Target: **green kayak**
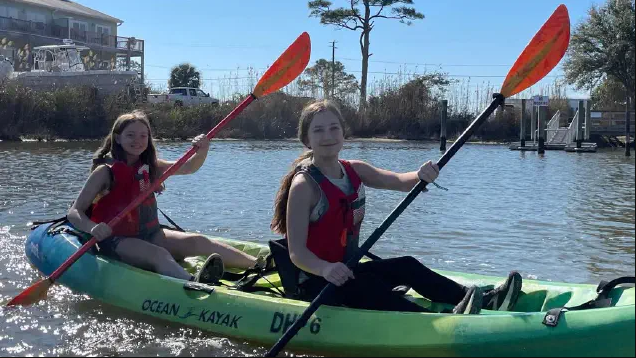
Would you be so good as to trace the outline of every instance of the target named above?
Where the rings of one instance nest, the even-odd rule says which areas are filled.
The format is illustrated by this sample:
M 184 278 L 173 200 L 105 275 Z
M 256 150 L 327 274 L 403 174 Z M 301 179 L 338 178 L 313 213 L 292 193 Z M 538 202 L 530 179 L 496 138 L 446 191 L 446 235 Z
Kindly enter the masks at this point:
M 337 355 L 396 356 L 635 356 L 635 303 L 634 288 L 617 287 L 610 291 L 611 304 L 607 307 L 563 312 L 555 327 L 543 323 L 548 310 L 565 306 L 572 307 L 597 298 L 596 285 L 574 284 L 524 280 L 523 291 L 513 312 L 483 311 L 478 315 L 455 315 L 446 313 L 410 313 L 358 310 L 340 307 L 322 306 L 287 347 L 292 352 Z M 73 290 L 112 305 L 158 318 L 194 327 L 228 337 L 234 337 L 270 347 L 308 306 L 306 302 L 282 298 L 271 292 L 249 293 L 222 286 L 205 286 L 203 290 L 184 289 L 184 281 L 141 270 L 101 256 L 86 253 L 62 275 L 59 282 Z M 45 275 L 50 274 L 81 246 L 77 237 L 62 230 L 49 231 L 50 223 L 34 228 L 26 242 L 26 253 L 30 262 Z M 501 284 L 505 278 L 464 273 L 438 271 L 462 283 L 489 286 Z M 269 249 L 263 245 L 216 238 L 253 255 L 266 255 Z M 447 306 L 430 302 L 411 291 L 406 296 L 414 301 L 437 312 L 441 312 Z M 281 286 L 278 276 L 273 274 L 256 282 L 261 287 Z M 202 263 L 202 258 L 191 258 L 184 264 L 193 271 Z

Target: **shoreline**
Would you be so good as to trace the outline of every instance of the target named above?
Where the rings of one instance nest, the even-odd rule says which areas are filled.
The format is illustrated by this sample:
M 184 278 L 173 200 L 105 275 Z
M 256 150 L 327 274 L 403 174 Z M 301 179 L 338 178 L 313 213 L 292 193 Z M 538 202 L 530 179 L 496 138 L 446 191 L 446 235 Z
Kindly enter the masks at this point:
M 345 141 L 368 142 L 404 143 L 407 142 L 430 142 L 439 143 L 439 140 L 426 138 L 420 139 L 400 139 L 381 137 L 348 137 Z M 44 143 L 67 142 L 89 142 L 102 141 L 104 138 L 96 139 L 87 138 L 83 139 L 65 139 L 59 138 L 50 140 L 42 138 L 19 138 L 18 140 L 0 139 L 0 142 L 15 143 L 21 143 L 40 142 Z M 283 138 L 267 139 L 245 138 L 231 138 L 214 138 L 210 141 L 275 141 L 286 142 L 297 141 L 297 138 Z M 507 141 L 484 141 L 477 139 L 469 140 L 465 143 L 475 144 L 494 145 L 507 145 L 512 143 Z M 182 139 L 180 138 L 154 138 L 154 141 L 159 142 L 186 142 L 192 140 L 193 138 Z M 447 139 L 447 144 L 453 144 L 457 139 Z

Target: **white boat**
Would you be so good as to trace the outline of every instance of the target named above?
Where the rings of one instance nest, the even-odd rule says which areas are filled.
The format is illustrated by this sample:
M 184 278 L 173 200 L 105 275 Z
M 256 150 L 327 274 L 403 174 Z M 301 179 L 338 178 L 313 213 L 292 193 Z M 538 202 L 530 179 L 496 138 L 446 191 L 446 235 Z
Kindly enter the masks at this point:
M 106 69 L 86 69 L 83 59 L 83 52 L 90 56 L 90 48 L 86 46 L 75 45 L 71 40 L 65 39 L 63 45 L 46 45 L 33 48 L 33 62 L 31 71 L 13 72 L 10 78 L 25 86 L 39 90 L 49 90 L 69 86 L 90 86 L 98 89 L 98 94 L 105 95 L 119 92 L 123 90 L 131 90 L 141 95 L 141 85 L 138 71 L 121 71 Z

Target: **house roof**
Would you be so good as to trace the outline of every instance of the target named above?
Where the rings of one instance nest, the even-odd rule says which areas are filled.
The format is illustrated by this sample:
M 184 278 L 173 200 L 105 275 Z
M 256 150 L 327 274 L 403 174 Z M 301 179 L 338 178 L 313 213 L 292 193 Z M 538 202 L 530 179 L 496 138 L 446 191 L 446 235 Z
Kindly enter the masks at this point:
M 69 0 L 15 0 L 13 1 L 29 4 L 35 6 L 45 7 L 51 9 L 57 9 L 66 12 L 83 16 L 105 20 L 110 22 L 123 23 L 123 21 L 119 19 L 90 8 Z

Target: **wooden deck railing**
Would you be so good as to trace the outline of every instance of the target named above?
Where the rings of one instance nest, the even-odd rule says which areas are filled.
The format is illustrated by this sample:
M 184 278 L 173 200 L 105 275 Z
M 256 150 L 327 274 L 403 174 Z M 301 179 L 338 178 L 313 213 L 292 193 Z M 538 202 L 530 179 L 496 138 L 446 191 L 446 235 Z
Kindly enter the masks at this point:
M 0 31 L 15 31 L 29 34 L 52 37 L 62 39 L 69 38 L 77 42 L 81 42 L 90 47 L 91 44 L 106 47 L 116 48 L 121 51 L 127 51 L 130 45 L 130 50 L 134 52 L 144 52 L 144 40 L 120 36 L 116 36 L 100 33 L 88 31 L 79 31 L 75 29 L 57 25 L 38 22 L 27 21 L 4 17 L 0 17 Z

